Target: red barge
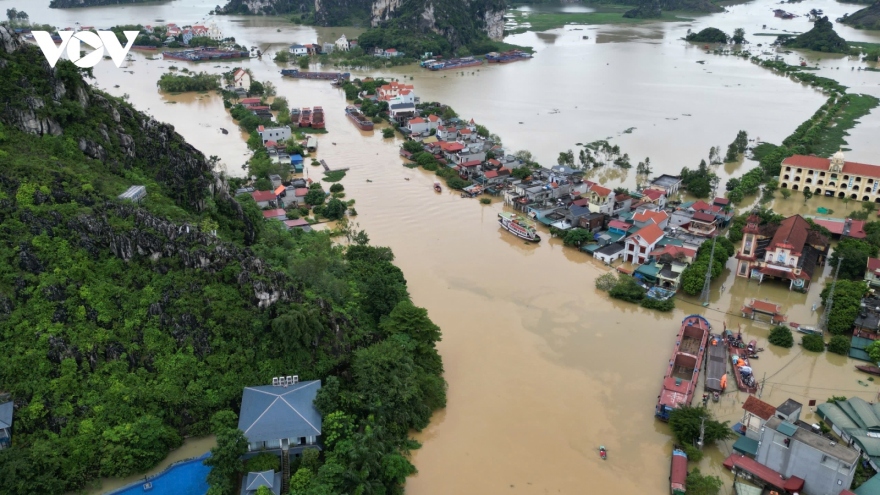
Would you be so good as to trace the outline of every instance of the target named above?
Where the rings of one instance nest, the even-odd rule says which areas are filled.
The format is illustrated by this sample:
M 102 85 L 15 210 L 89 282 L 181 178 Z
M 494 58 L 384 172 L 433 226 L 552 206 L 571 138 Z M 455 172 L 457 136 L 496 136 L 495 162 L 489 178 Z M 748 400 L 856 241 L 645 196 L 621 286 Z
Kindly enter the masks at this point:
M 697 315 L 691 315 L 684 318 L 676 342 L 673 353 L 668 366 L 655 410 L 655 416 L 662 421 L 668 421 L 670 413 L 675 409 L 682 406 L 691 404 L 697 384 L 700 370 L 704 359 L 711 325 L 704 317 Z
M 324 115 L 322 107 L 318 106 L 313 107 L 312 114 L 311 128 L 325 128 Z
M 727 342 L 728 350 L 730 356 L 731 366 L 739 390 L 751 394 L 757 392 L 758 384 L 755 379 L 753 371 L 750 364 L 749 357 L 756 356 L 757 346 L 757 340 L 751 340 L 747 345 L 743 342 L 741 333 L 734 334 L 729 330 L 725 329 L 724 336 Z
M 312 123 L 311 118 L 312 110 L 309 108 L 302 108 L 301 110 L 299 124 L 300 127 L 311 127 Z
M 360 129 L 366 131 L 371 131 L 374 127 L 374 123 L 370 120 L 354 106 L 348 106 L 345 111 L 349 119 Z

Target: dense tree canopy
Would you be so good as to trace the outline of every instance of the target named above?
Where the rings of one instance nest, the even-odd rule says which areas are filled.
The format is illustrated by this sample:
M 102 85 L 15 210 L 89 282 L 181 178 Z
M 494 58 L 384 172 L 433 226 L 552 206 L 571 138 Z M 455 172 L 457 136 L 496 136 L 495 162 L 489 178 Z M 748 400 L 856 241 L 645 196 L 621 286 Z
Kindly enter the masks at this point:
M 687 35 L 686 40 L 689 41 L 705 43 L 727 43 L 729 39 L 728 35 L 719 29 L 713 27 L 709 27 L 702 30 L 697 33 L 691 33 Z
M 791 48 L 803 48 L 815 51 L 837 53 L 849 53 L 850 49 L 846 41 L 833 30 L 833 25 L 826 16 L 818 19 L 814 22 L 814 27 L 805 33 L 789 39 L 784 42 L 785 46 Z

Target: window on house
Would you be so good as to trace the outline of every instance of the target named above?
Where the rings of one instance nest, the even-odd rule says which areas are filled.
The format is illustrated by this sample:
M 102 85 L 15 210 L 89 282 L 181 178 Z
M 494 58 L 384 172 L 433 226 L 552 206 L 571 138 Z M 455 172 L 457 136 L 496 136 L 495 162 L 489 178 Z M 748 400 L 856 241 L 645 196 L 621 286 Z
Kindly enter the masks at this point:
M 745 275 L 746 274 L 747 266 L 746 264 L 742 264 L 740 267 L 740 273 L 741 275 Z

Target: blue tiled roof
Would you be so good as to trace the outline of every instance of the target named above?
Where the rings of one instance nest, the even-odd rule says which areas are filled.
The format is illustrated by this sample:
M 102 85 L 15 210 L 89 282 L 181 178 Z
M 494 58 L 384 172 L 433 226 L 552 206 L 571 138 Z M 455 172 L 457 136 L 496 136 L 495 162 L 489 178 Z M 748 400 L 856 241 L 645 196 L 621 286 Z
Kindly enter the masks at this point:
M 12 401 L 0 404 L 0 428 L 11 428 L 13 421 L 13 404 Z
M 241 411 L 238 427 L 251 442 L 268 441 L 286 438 L 297 438 L 321 435 L 321 416 L 313 404 L 316 395 L 321 386 L 320 380 L 302 382 L 285 387 L 270 385 L 244 388 Z

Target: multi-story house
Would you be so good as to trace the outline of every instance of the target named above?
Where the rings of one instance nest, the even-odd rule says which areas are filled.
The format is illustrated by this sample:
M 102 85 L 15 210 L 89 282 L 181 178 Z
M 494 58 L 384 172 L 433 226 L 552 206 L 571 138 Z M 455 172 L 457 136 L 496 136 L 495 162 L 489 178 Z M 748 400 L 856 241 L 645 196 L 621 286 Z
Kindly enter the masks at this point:
M 291 130 L 289 126 L 279 127 L 271 127 L 267 128 L 262 125 L 258 127 L 258 132 L 262 139 L 264 145 L 269 141 L 274 141 L 278 143 L 291 139 Z
M 798 191 L 809 191 L 816 195 L 835 196 L 864 202 L 868 201 L 880 203 L 880 195 L 877 190 L 880 185 L 880 166 L 845 161 L 843 151 L 838 151 L 830 159 L 813 156 L 795 155 L 783 160 L 779 177 L 780 187 Z
M 590 202 L 590 207 L 591 211 L 604 213 L 607 215 L 611 215 L 614 208 L 615 200 L 615 195 L 612 190 L 603 186 L 594 183 L 588 190 L 586 194 Z
M 657 243 L 663 238 L 664 234 L 662 230 L 655 224 L 651 223 L 630 236 L 625 241 L 624 261 L 639 264 L 645 263 L 649 257 L 651 252 L 655 250 Z
M 735 257 L 739 260 L 736 275 L 742 277 L 750 277 L 762 281 L 766 277 L 789 281 L 790 289 L 806 289 L 810 284 L 815 267 L 824 263 L 829 247 L 829 240 L 817 231 L 811 230 L 811 225 L 799 214 L 783 220 L 779 225 L 766 224 L 761 226 L 760 219 L 756 214 L 751 214 L 747 219 L 740 248 Z

